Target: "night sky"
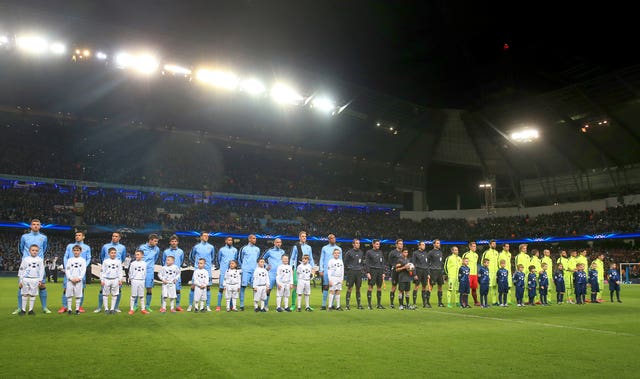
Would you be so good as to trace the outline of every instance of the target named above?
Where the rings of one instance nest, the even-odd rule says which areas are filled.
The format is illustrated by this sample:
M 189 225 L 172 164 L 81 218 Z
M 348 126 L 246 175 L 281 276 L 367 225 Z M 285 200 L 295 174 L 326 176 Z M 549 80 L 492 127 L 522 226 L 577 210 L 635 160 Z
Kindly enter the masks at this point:
M 633 11 L 601 4 L 592 9 L 583 3 L 563 5 L 553 2 L 404 1 L 161 1 L 28 1 L 0 1 L 0 27 L 17 27 L 35 25 L 90 43 L 147 46 L 158 49 L 166 56 L 183 57 L 189 62 L 222 62 L 232 66 L 324 82 L 327 87 L 340 82 L 351 83 L 427 106 L 472 108 L 492 93 L 509 88 L 526 94 L 558 88 L 595 73 L 621 68 L 638 62 L 638 54 L 635 50 Z

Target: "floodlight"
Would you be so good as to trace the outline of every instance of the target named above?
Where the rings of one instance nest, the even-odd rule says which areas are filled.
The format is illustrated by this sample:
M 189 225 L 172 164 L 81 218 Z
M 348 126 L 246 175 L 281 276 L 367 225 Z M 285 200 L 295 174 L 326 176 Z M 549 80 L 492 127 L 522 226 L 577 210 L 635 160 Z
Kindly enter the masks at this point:
M 133 65 L 134 61 L 134 57 L 128 53 L 124 52 L 121 52 L 116 55 L 115 59 L 116 67 L 124 69 L 128 68 Z
M 63 44 L 59 42 L 53 42 L 49 47 L 50 51 L 53 53 L 57 55 L 61 55 L 65 53 L 66 51 L 66 46 Z
M 299 94 L 296 90 L 286 85 L 282 84 L 276 84 L 271 91 L 271 95 L 274 101 L 281 104 L 298 105 L 304 100 L 303 96 Z
M 9 40 L 9 37 L 5 35 L 0 35 L 0 46 L 7 44 L 8 44 Z
M 48 46 L 47 42 L 44 38 L 37 36 L 21 36 L 16 38 L 16 45 L 19 49 L 31 54 L 40 54 L 45 52 L 48 50 Z
M 84 49 L 82 52 L 82 56 L 86 57 L 87 58 L 91 56 L 91 51 L 88 49 Z
M 228 71 L 214 70 L 200 69 L 197 73 L 197 79 L 204 83 L 209 84 L 215 87 L 231 90 L 235 89 L 238 85 L 239 80 L 237 76 L 233 73 Z
M 252 95 L 259 95 L 265 92 L 266 88 L 264 84 L 260 81 L 254 78 L 250 78 L 245 80 L 241 82 L 240 87 L 241 90 L 248 93 Z
M 312 107 L 324 113 L 331 113 L 335 112 L 336 108 L 335 102 L 328 98 L 324 97 L 319 97 L 321 98 L 314 98 L 311 103 L 311 107 Z
M 192 71 L 188 68 L 177 65 L 171 64 L 165 64 L 163 68 L 164 70 L 173 74 L 184 75 L 190 75 Z
M 135 69 L 139 72 L 145 74 L 150 74 L 154 72 L 158 69 L 159 63 L 156 58 L 148 54 L 141 54 L 136 57 L 135 62 Z
M 107 54 L 103 52 L 100 51 L 96 53 L 96 58 L 100 60 L 103 60 L 107 59 Z
M 539 138 L 539 134 L 538 130 L 529 128 L 525 129 L 524 129 L 517 131 L 512 132 L 510 136 L 513 141 L 515 142 L 519 142 L 523 143 L 530 142 L 534 140 Z

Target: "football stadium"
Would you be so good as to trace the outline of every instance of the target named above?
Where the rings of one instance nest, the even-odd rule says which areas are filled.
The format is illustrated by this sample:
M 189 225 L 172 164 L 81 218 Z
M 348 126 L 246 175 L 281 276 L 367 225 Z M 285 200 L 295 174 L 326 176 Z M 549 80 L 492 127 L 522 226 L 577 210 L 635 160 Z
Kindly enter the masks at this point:
M 303 377 L 542 377 L 637 377 L 640 299 L 640 133 L 640 57 L 630 48 L 633 22 L 623 10 L 544 7 L 527 11 L 474 2 L 289 1 L 51 2 L 0 2 L 0 317 L 3 327 L 0 377 Z

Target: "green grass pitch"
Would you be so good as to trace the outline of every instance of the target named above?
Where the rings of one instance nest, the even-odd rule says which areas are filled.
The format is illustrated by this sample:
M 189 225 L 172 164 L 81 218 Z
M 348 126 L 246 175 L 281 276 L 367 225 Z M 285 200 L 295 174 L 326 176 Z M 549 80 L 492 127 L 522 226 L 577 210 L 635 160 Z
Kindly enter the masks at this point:
M 239 312 L 162 314 L 158 312 L 160 287 L 155 288 L 152 308 L 156 311 L 149 315 L 120 313 L 116 315 L 94 314 L 100 284 L 87 285 L 85 307 L 88 313 L 77 315 L 42 314 L 37 299 L 35 317 L 10 315 L 16 306 L 17 279 L 0 277 L 0 317 L 2 321 L 1 377 L 65 378 L 72 377 L 323 377 L 327 378 L 342 377 L 457 377 L 461 376 L 494 378 L 537 377 L 637 377 L 638 341 L 640 337 L 640 286 L 624 285 L 621 292 L 622 304 L 614 303 L 541 307 L 473 309 L 421 308 L 415 311 L 383 310 L 319 311 L 321 291 L 319 287 L 312 288 L 312 304 L 317 310 L 311 313 L 278 313 L 274 311 L 274 295 L 269 313 Z M 49 283 L 49 306 L 54 312 L 60 306 L 61 284 Z M 126 286 L 121 308 L 127 311 L 129 290 Z M 383 305 L 388 306 L 389 296 L 386 290 L 383 295 Z M 251 305 L 252 295 L 248 293 L 247 304 Z M 189 301 L 185 294 L 182 305 Z M 366 303 L 366 290 L 362 297 Z

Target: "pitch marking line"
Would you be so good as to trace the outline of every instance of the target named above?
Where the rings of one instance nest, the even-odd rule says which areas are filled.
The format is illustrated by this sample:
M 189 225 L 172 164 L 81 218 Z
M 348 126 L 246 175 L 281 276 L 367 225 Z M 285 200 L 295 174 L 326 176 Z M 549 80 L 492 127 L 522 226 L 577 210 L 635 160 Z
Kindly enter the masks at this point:
M 632 337 L 636 337 L 637 335 L 629 333 L 619 332 L 597 329 L 577 327 L 562 325 L 546 323 L 534 322 L 536 321 L 520 320 L 506 319 L 494 317 L 481 316 L 468 314 L 452 313 L 436 311 L 429 313 L 435 313 L 450 316 L 455 316 L 472 318 L 483 319 L 505 322 L 515 322 L 529 325 L 533 324 L 552 328 L 556 328 L 569 329 L 588 332 L 592 332 L 613 335 L 627 336 Z

